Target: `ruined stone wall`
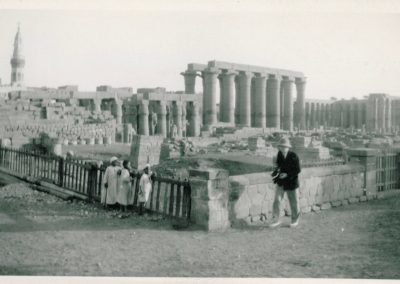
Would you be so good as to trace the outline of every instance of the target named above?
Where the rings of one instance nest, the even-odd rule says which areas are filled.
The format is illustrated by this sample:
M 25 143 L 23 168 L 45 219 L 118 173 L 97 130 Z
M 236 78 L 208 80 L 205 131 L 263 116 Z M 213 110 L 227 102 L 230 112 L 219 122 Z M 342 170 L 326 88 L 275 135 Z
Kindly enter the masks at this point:
M 164 139 L 162 136 L 153 136 L 133 135 L 132 139 L 130 161 L 131 161 L 131 165 L 135 168 L 141 169 L 148 163 L 152 165 L 155 165 L 159 163 L 160 159 L 161 146 Z
M 327 209 L 338 206 L 361 201 L 365 201 L 369 198 L 373 198 L 373 194 L 365 196 L 364 189 L 364 167 L 358 164 L 350 164 L 345 165 L 317 168 L 309 168 L 303 169 L 300 175 L 299 203 L 302 213 Z M 251 225 L 260 225 L 272 218 L 272 212 L 275 188 L 269 172 L 229 177 L 230 188 L 229 199 L 229 217 L 230 221 L 233 226 L 246 224 Z M 290 215 L 290 207 L 286 195 L 284 201 L 281 214 Z

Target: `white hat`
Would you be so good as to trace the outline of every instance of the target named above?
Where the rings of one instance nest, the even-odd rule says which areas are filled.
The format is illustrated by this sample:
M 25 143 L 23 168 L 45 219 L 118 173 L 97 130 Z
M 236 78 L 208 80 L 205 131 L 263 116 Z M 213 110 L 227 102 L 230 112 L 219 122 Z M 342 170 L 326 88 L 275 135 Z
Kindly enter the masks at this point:
M 283 138 L 279 141 L 278 146 L 290 148 L 292 147 L 290 142 L 289 139 L 284 137 L 285 138 Z
M 118 158 L 114 156 L 110 158 L 110 163 L 111 163 L 118 160 Z
M 149 170 L 151 167 L 151 165 L 150 164 L 146 164 L 144 168 L 144 169 L 148 168 Z

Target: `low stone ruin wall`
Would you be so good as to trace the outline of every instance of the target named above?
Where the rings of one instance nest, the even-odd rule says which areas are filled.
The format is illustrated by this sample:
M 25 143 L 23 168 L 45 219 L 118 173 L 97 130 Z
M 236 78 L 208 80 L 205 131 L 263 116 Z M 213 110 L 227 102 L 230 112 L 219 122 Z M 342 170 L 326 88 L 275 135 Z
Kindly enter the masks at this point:
M 300 175 L 299 201 L 299 205 L 303 213 L 322 210 L 347 204 L 367 200 L 367 196 L 364 195 L 364 167 L 357 164 L 344 165 L 316 168 L 309 168 L 303 169 Z M 230 188 L 229 197 L 229 218 L 232 226 L 245 224 L 250 225 L 262 224 L 271 219 L 276 185 L 273 183 L 269 172 L 267 173 L 259 173 L 236 176 L 229 177 Z M 281 215 L 290 215 L 290 208 L 288 200 L 285 194 L 284 202 L 281 209 Z M 372 192 L 369 196 L 373 197 Z
M 192 201 L 191 220 L 207 230 L 222 230 L 231 227 L 238 227 L 250 225 L 264 225 L 272 219 L 272 215 L 275 187 L 269 172 L 233 176 L 229 176 L 226 170 L 209 168 L 209 169 L 189 171 L 192 190 Z M 300 174 L 299 205 L 303 213 L 322 210 L 372 199 L 377 197 L 375 177 L 376 172 L 372 167 L 363 165 L 369 158 L 363 151 L 361 154 L 368 158 L 364 161 L 354 162 L 344 165 L 339 165 L 324 167 L 304 168 Z M 290 208 L 286 194 L 282 206 L 281 215 L 290 215 Z

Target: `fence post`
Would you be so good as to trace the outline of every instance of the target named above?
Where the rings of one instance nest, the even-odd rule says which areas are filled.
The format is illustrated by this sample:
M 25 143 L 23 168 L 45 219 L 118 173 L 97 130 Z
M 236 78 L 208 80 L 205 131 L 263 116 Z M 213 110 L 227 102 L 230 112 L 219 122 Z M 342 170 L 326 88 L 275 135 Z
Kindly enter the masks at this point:
M 88 183 L 87 185 L 89 202 L 93 200 L 94 192 L 96 188 L 97 175 L 97 171 L 98 169 L 96 164 L 92 163 L 90 166 L 88 174 Z
M 61 188 L 63 186 L 64 180 L 64 159 L 63 157 L 59 157 L 58 174 L 59 179 L 58 180 L 58 184 Z
M 357 148 L 355 149 L 348 149 L 348 153 L 351 161 L 357 161 L 364 166 L 364 187 L 366 195 L 377 195 L 377 168 L 376 159 L 379 153 L 377 149 L 361 148 Z
M 228 180 L 229 176 L 227 170 L 217 169 L 208 169 L 206 170 L 189 170 L 191 190 L 191 208 L 190 217 L 192 222 L 199 225 L 209 231 L 224 230 L 230 227 L 228 206 L 229 192 L 229 184 Z

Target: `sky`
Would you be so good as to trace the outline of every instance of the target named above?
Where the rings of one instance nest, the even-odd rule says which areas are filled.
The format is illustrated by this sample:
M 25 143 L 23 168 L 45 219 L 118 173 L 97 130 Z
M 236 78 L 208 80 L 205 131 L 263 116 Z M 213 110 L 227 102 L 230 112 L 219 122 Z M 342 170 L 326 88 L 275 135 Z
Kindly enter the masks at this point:
M 0 1 L 0 76 L 3 84 L 9 83 L 11 70 L 10 61 L 13 49 L 13 42 L 17 27 L 20 22 L 25 60 L 25 83 L 29 86 L 44 86 L 55 87 L 68 84 L 78 85 L 81 91 L 94 91 L 98 85 L 110 85 L 116 87 L 164 87 L 171 91 L 184 90 L 184 81 L 180 73 L 186 69 L 188 63 L 206 63 L 211 60 L 215 60 L 301 71 L 307 76 L 306 98 L 328 99 L 332 97 L 341 98 L 361 97 L 376 92 L 400 96 L 400 9 L 396 2 L 382 9 L 374 0 L 372 8 L 357 6 L 357 1 L 343 9 L 339 4 L 315 9 L 322 1 L 303 1 L 303 7 L 288 1 L 281 7 L 278 1 L 180 1 L 160 2 L 154 1 L 110 2 L 103 0 L 103 6 L 77 4 L 73 1 L 67 2 L 57 1 L 58 6 L 45 1 L 43 6 L 31 5 L 29 1 L 10 2 L 8 6 Z M 196 90 L 201 92 L 202 85 L 199 77 L 196 83 Z

